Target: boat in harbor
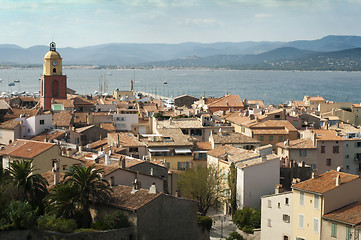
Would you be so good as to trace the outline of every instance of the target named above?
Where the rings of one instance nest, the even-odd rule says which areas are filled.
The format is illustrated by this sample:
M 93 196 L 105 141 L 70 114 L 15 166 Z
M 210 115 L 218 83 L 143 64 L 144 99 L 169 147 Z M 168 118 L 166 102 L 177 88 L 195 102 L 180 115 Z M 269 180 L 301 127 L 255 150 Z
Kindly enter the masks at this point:
M 14 80 L 14 83 L 20 83 L 20 81 L 21 80 L 18 79 Z
M 9 84 L 8 82 L 8 86 L 15 86 L 15 83 L 14 82 L 10 82 Z

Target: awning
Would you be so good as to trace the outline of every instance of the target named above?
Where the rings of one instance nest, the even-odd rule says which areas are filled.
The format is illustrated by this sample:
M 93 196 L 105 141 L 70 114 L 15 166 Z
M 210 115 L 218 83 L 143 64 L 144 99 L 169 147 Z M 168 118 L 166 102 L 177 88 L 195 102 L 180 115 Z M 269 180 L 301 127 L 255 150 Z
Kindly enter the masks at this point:
M 149 152 L 169 152 L 169 149 L 167 148 L 149 148 Z
M 174 149 L 176 154 L 181 153 L 192 153 L 192 151 L 188 148 L 176 148 Z

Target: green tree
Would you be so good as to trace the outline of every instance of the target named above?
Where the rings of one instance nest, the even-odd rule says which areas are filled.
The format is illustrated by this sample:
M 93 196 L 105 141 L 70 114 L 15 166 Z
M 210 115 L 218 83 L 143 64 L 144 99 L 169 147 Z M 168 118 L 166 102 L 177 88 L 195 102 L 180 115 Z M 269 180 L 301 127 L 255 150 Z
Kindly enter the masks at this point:
M 73 184 L 67 183 L 61 183 L 54 186 L 49 195 L 45 198 L 47 202 L 46 212 L 51 214 L 55 214 L 56 217 L 62 217 L 68 219 L 75 218 L 77 207 L 76 197 L 78 194 L 78 190 Z
M 244 240 L 243 236 L 238 233 L 239 232 L 234 231 L 230 233 L 228 238 L 225 240 Z
M 236 192 L 237 182 L 237 170 L 233 161 L 230 166 L 230 168 L 228 178 L 228 184 L 230 188 L 230 197 L 231 213 L 232 217 L 237 208 Z
M 261 211 L 258 209 L 254 209 L 247 207 L 244 208 L 236 211 L 235 210 L 235 214 L 231 217 L 233 218 L 233 222 L 237 225 L 238 228 L 244 231 L 247 230 L 246 232 L 253 232 L 254 227 L 255 228 L 259 228 L 261 223 Z
M 35 170 L 33 164 L 32 166 L 32 161 L 25 160 L 17 161 L 19 160 L 11 162 L 9 168 L 9 173 L 11 178 L 14 183 L 18 196 L 18 200 L 23 201 L 27 201 L 34 207 L 38 206 L 41 207 L 43 198 L 48 194 L 47 188 L 48 184 L 45 178 L 44 178 L 39 174 L 34 174 Z
M 107 181 L 102 179 L 101 175 L 103 172 L 103 170 L 95 168 L 95 165 L 87 167 L 83 166 L 73 166 L 72 169 L 66 172 L 64 184 L 70 184 L 70 186 L 74 188 L 75 196 L 72 197 L 77 207 L 81 210 L 82 214 L 82 227 L 86 228 L 90 227 L 91 221 L 90 207 L 91 201 L 98 201 L 102 202 L 106 201 L 110 199 L 110 192 L 112 191 Z
M 221 183 L 221 177 L 219 172 L 216 168 L 212 167 L 207 168 L 203 167 L 199 167 L 196 169 L 190 168 L 180 175 L 178 182 L 179 187 L 182 195 L 187 198 L 198 201 L 198 210 L 201 215 L 205 216 L 210 206 L 218 206 L 220 194 L 222 186 Z

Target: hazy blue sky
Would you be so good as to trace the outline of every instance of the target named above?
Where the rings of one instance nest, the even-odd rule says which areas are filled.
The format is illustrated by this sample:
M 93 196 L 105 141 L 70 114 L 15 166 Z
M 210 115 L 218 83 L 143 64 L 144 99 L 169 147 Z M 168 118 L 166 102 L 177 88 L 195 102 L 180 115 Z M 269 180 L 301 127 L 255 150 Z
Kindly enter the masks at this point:
M 46 45 L 53 39 L 59 47 L 77 47 L 95 45 L 105 43 L 168 43 L 193 42 L 211 42 L 230 41 L 234 42 L 251 41 L 283 41 L 316 39 L 328 35 L 361 35 L 361 0 L 102 0 L 30 0 L 26 1 L 8 0 L 0 0 L 0 44 L 10 43 L 25 47 L 36 45 Z

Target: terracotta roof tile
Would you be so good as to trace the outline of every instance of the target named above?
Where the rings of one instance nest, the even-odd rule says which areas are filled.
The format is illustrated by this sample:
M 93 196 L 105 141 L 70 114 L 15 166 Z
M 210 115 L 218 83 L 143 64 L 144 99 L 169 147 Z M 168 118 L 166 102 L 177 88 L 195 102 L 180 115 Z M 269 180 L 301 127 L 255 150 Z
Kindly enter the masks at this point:
M 278 146 L 282 148 L 289 149 L 315 149 L 318 147 L 314 146 L 312 139 L 308 138 L 301 138 L 303 139 L 298 139 L 290 141 L 289 142 L 287 145 L 287 141 L 278 143 L 275 145 Z
M 20 121 L 9 120 L 9 121 L 4 122 L 0 124 L 0 129 L 7 129 L 11 130 L 15 128 L 16 126 L 20 125 Z
M 145 146 L 145 144 L 137 139 L 132 133 L 128 132 L 119 132 L 117 133 L 108 133 L 108 138 L 114 139 L 113 140 L 113 141 L 118 143 L 120 147 L 128 147 L 141 146 Z
M 109 204 L 113 206 L 127 209 L 132 210 L 136 210 L 147 204 L 153 200 L 161 196 L 163 194 L 161 193 L 154 193 L 156 194 L 151 193 L 147 190 L 143 189 L 140 189 L 134 192 L 132 187 L 125 186 L 119 185 L 117 186 L 112 187 L 113 192 L 111 194 L 112 199 L 111 200 Z
M 29 159 L 31 159 L 40 154 L 44 152 L 52 147 L 56 146 L 56 144 L 52 143 L 41 142 L 29 140 L 19 139 L 17 140 L 0 151 L 0 155 L 6 155 L 14 157 Z
M 196 142 L 195 150 L 198 151 L 208 151 L 212 149 L 211 143 L 209 142 Z
M 45 142 L 46 138 L 49 141 L 63 137 L 66 133 L 66 131 L 64 130 L 49 130 L 45 131 L 40 134 L 39 134 L 31 139 L 32 140 L 36 141 Z
M 346 206 L 336 210 L 327 214 L 323 215 L 323 217 L 332 220 L 339 221 L 344 223 L 348 223 L 353 225 L 357 225 L 361 223 L 361 202 L 357 202 Z
M 208 105 L 209 108 L 214 107 L 244 107 L 244 105 L 239 95 L 227 95 L 209 104 Z
M 245 135 L 241 133 L 231 132 L 222 132 L 224 133 L 213 134 L 214 143 L 230 144 L 235 143 L 260 143 L 260 141 L 251 137 Z
M 71 126 L 73 121 L 73 117 L 71 113 L 68 111 L 61 111 L 61 112 L 53 114 L 53 119 L 52 123 L 55 127 L 55 125 L 58 127 L 67 127 Z
M 327 172 L 316 177 L 293 185 L 292 188 L 297 189 L 322 194 L 327 192 L 337 187 L 336 184 L 336 179 L 338 174 L 340 174 L 341 180 L 341 185 L 352 181 L 359 178 L 359 177 L 360 176 L 332 170 L 328 172 Z
M 342 138 L 344 137 L 338 136 L 336 131 L 332 129 L 314 129 L 316 130 L 312 130 L 315 132 L 316 136 L 317 139 L 323 141 L 342 141 L 346 139 Z

